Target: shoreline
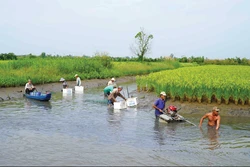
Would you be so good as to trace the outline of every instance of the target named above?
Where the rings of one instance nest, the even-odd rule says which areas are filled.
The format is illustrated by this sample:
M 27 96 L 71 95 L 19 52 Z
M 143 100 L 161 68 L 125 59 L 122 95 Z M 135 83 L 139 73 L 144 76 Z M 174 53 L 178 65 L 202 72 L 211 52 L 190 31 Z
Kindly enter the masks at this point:
M 250 105 L 245 105 L 237 104 L 239 105 L 231 104 L 218 104 L 213 102 L 212 104 L 204 103 L 192 102 L 190 103 L 186 101 L 182 102 L 178 101 L 174 101 L 170 99 L 168 99 L 165 106 L 174 105 L 178 107 L 181 107 L 180 114 L 184 113 L 186 114 L 197 115 L 195 114 L 203 115 L 208 112 L 210 112 L 213 106 L 217 106 L 221 109 L 220 114 L 222 116 L 246 117 L 250 117 Z M 13 100 L 17 98 L 22 98 L 24 93 L 24 86 L 20 86 L 18 87 L 14 87 L 0 88 L 0 103 L 4 101 L 9 101 Z M 145 92 L 141 91 L 137 92 L 138 96 L 138 100 L 139 102 L 138 107 L 147 109 L 153 112 L 152 105 L 158 97 L 154 92 Z M 38 85 L 35 85 L 38 90 L 39 91 L 43 92 L 47 91 L 52 92 L 61 92 L 62 87 L 62 83 L 58 82 L 54 83 L 50 83 Z M 109 79 L 91 79 L 89 80 L 82 80 L 82 84 L 84 87 L 84 89 L 92 88 L 101 86 L 105 87 Z M 122 77 L 116 78 L 116 82 L 118 83 L 135 82 L 135 76 L 126 76 Z M 75 81 L 67 81 L 69 87 L 75 87 Z
M 0 90 L 0 102 L 3 101 L 11 100 L 17 98 L 23 97 L 25 84 L 24 86 L 12 87 L 1 87 Z M 62 83 L 58 81 L 58 82 L 53 83 L 49 83 L 37 85 L 33 85 L 37 88 L 38 91 L 44 92 L 48 91 L 49 92 L 61 92 L 62 88 Z M 82 80 L 82 86 L 84 86 L 84 89 L 92 88 L 101 86 L 105 87 L 107 83 L 111 78 L 109 79 L 96 79 Z M 122 83 L 135 81 L 135 76 L 126 76 L 122 77 L 116 78 L 116 82 L 118 83 Z M 76 81 L 67 81 L 68 87 L 73 88 L 75 85 Z

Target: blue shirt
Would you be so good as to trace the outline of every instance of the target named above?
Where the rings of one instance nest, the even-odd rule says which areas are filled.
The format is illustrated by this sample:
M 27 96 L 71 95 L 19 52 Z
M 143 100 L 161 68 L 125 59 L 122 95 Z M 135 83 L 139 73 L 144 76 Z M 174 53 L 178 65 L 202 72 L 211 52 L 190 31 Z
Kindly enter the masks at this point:
M 156 100 L 154 104 L 156 107 L 162 110 L 165 108 L 165 100 L 163 100 L 160 98 Z M 158 116 L 164 113 L 161 112 L 157 109 L 155 109 L 155 115 Z

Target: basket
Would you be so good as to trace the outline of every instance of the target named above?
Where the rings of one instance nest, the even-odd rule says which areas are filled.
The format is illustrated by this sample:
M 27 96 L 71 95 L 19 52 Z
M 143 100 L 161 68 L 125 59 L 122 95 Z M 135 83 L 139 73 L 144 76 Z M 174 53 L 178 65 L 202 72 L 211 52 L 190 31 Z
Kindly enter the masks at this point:
M 138 104 L 137 97 L 132 97 L 134 98 L 128 98 L 126 101 L 126 105 L 129 107 L 136 106 Z
M 79 93 L 83 93 L 84 89 L 84 87 L 82 86 L 75 86 L 75 92 Z
M 123 109 L 127 108 L 126 101 L 121 101 L 117 102 L 114 102 L 114 109 Z
M 65 88 L 67 89 L 63 89 L 63 94 L 72 94 L 72 88 Z

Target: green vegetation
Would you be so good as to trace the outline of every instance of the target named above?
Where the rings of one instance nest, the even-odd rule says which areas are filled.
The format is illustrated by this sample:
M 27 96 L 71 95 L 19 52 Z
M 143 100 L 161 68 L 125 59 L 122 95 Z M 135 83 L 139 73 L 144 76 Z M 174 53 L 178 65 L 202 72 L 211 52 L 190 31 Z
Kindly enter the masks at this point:
M 173 58 L 174 59 L 182 63 L 196 63 L 202 65 L 250 65 L 250 60 L 246 58 L 242 58 L 242 59 L 238 57 L 234 58 L 228 58 L 220 60 L 218 59 L 213 60 L 209 59 L 205 59 L 204 56 L 196 57 L 193 56 L 189 57 L 184 56 L 181 58 L 174 58 L 174 56 L 172 56 Z
M 74 75 L 77 73 L 82 80 L 86 79 L 119 77 L 129 75 L 136 75 L 147 74 L 153 72 L 169 69 L 177 68 L 181 65 L 179 62 L 172 60 L 167 60 L 159 62 L 114 62 L 110 56 L 97 54 L 93 57 L 88 57 L 86 56 L 80 57 L 64 56 L 66 57 L 54 56 L 49 56 L 43 53 L 39 56 L 32 55 L 22 56 L 17 56 L 17 60 L 8 60 L 0 61 L 0 87 L 20 86 L 25 85 L 28 79 L 32 79 L 33 84 L 41 84 L 45 83 L 58 82 L 61 77 L 65 78 L 67 81 L 71 81 L 75 80 Z
M 241 103 L 242 105 L 246 104 L 250 104 L 250 66 L 243 66 L 237 65 L 238 66 L 229 65 L 231 66 L 206 65 L 208 66 L 189 67 L 185 67 L 177 69 L 158 72 L 156 73 L 150 74 L 147 76 L 137 76 L 136 80 L 138 88 L 138 90 L 155 91 L 159 94 L 160 91 L 165 91 L 170 96 L 172 100 L 188 101 L 190 102 L 194 101 L 211 103 L 214 99 L 218 104 L 223 103 L 227 104 L 231 102 L 236 104 Z

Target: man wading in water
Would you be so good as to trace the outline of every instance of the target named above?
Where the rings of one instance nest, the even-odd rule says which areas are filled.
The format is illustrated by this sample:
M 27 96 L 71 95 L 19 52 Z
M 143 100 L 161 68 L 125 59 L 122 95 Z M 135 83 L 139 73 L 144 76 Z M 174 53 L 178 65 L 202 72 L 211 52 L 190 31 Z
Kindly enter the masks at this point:
M 218 130 L 220 126 L 220 118 L 221 120 L 219 113 L 218 114 L 219 110 L 217 107 L 213 107 L 213 108 L 212 112 L 205 114 L 200 120 L 199 128 L 200 126 L 201 128 L 204 119 L 207 118 L 208 118 L 208 126 L 213 127 L 217 126 L 216 127 L 216 130 Z

